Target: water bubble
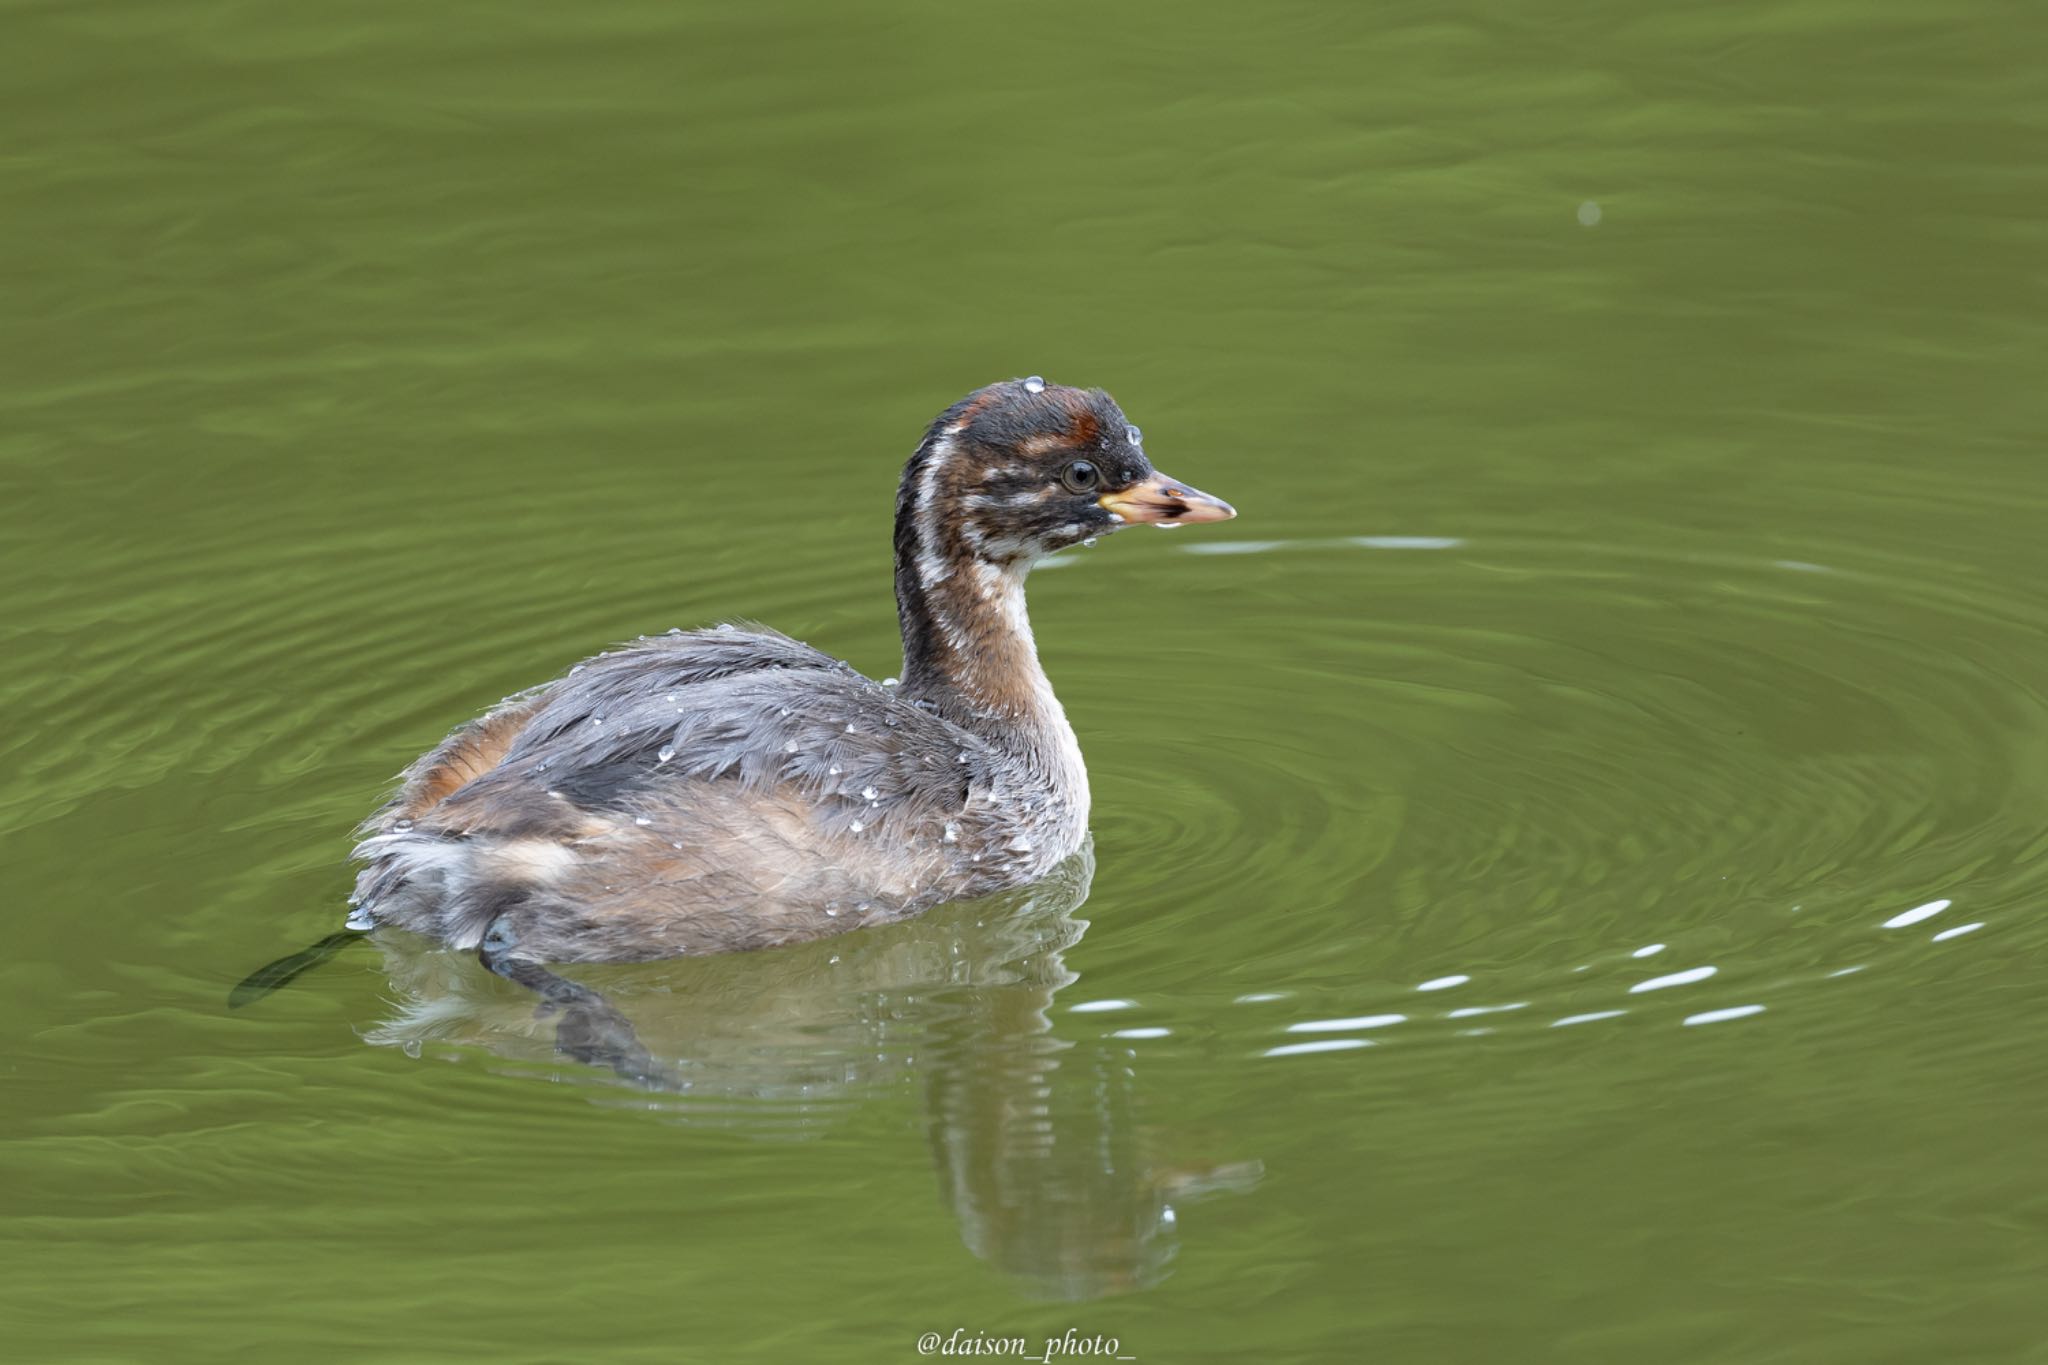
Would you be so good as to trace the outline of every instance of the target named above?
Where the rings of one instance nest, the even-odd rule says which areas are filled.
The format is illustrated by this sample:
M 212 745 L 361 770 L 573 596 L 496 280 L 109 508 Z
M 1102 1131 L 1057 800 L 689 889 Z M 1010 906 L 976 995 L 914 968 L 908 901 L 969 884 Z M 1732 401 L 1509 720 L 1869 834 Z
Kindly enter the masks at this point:
M 1027 392 L 1035 394 L 1043 392 L 1046 386 L 1045 380 L 1041 376 L 1033 375 L 1026 378 L 1022 383 Z
M 1592 201 L 1584 201 L 1577 208 L 1577 220 L 1582 226 L 1590 228 L 1598 225 L 1602 218 L 1602 211 L 1599 205 Z
M 667 763 L 674 758 L 676 751 L 674 744 L 665 744 L 658 749 L 656 756 L 658 763 Z

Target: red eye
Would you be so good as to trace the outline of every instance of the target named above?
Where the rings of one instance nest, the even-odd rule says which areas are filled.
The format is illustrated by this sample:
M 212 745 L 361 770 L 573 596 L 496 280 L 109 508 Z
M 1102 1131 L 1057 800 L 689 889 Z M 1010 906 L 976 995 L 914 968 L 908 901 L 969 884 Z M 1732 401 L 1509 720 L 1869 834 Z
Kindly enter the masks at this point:
M 1100 484 L 1100 473 L 1096 466 L 1087 461 L 1077 461 L 1070 464 L 1062 471 L 1061 478 L 1065 486 L 1071 491 L 1078 494 L 1086 493 L 1095 489 Z

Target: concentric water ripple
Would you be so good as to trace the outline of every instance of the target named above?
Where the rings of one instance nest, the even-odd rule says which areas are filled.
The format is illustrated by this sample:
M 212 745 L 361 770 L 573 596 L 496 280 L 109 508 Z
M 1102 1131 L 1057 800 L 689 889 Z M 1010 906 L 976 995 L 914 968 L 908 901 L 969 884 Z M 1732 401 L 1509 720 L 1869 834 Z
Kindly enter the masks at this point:
M 1158 996 L 1076 1004 L 1080 1020 L 1111 1009 L 1125 1039 L 1226 1039 L 1257 1055 L 1280 1058 L 1590 1025 L 1623 1026 L 1825 1026 L 1844 989 L 1883 989 L 1881 973 L 1951 973 L 1940 954 L 2042 943 L 2043 808 L 2048 704 L 2029 670 L 2048 612 L 2030 585 L 1959 584 L 1943 563 L 1822 545 L 1798 562 L 1529 540 L 1409 536 L 1187 545 L 1190 554 L 1252 588 L 1284 579 L 1296 608 L 1239 646 L 1238 665 L 1208 682 L 1202 714 L 1255 718 L 1258 743 L 1223 734 L 1111 760 L 1098 832 L 1106 887 L 1126 855 L 1257 919 L 1259 946 L 1250 959 L 1204 943 L 1235 929 L 1231 917 L 1187 912 L 1155 887 L 1105 950 L 1122 969 L 1146 952 L 1205 962 L 1207 978 L 1176 970 Z M 1333 705 L 1290 705 L 1290 677 L 1347 680 Z M 1330 912 L 1349 908 L 1356 934 L 1330 941 Z

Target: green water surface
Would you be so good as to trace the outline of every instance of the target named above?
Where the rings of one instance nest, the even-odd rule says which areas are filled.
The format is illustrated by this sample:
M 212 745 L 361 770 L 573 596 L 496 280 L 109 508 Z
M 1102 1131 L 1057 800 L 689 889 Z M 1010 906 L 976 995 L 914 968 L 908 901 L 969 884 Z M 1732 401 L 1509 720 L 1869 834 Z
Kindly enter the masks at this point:
M 2048 10 L 2003 0 L 1081 5 L 47 1 L 0 5 L 0 840 L 0 1357 L 38 1361 L 914 1362 L 920 1337 L 1106 1336 L 1142 1362 L 2048 1362 L 2048 362 Z M 656 1097 L 557 1058 L 530 999 L 461 956 L 381 934 L 248 1011 L 224 1007 L 244 972 L 340 926 L 350 830 L 410 758 L 480 708 L 622 637 L 738 616 L 767 620 L 880 676 L 897 671 L 888 528 L 896 472 L 931 414 L 982 382 L 1031 373 L 1114 391 L 1162 467 L 1237 504 L 1238 522 L 1071 551 L 1032 580 L 1039 646 L 1086 749 L 1096 792 L 1093 855 L 1038 892 L 787 952 L 587 971 L 690 1087 Z

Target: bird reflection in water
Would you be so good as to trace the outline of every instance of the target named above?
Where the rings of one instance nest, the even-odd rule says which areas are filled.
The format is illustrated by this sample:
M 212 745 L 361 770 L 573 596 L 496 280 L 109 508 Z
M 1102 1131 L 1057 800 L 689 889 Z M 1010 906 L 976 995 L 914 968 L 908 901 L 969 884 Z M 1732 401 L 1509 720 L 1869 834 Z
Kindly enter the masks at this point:
M 1176 1166 L 1163 1136 L 1143 1125 L 1135 1054 L 1122 1039 L 1062 1039 L 1048 1016 L 1056 994 L 1077 979 L 1062 957 L 1088 928 L 1076 915 L 1095 871 L 1092 848 L 1085 848 L 1044 882 L 1018 892 L 947 908 L 906 923 L 772 951 L 578 971 L 579 978 L 600 989 L 629 1030 L 621 1043 L 635 1059 L 630 1089 L 602 1070 L 564 1064 L 556 1052 L 556 1024 L 525 994 L 486 973 L 473 958 L 394 935 L 377 936 L 399 1008 L 366 1037 L 416 1056 L 428 1048 L 481 1047 L 527 1071 L 593 1084 L 597 1096 L 627 1095 L 677 1121 L 796 1138 L 822 1134 L 855 1105 L 894 1086 L 921 1086 L 940 1187 L 969 1249 L 1038 1296 L 1078 1300 L 1141 1289 L 1163 1279 L 1177 1250 L 1177 1206 L 1216 1190 L 1248 1191 L 1261 1175 L 1257 1161 Z

